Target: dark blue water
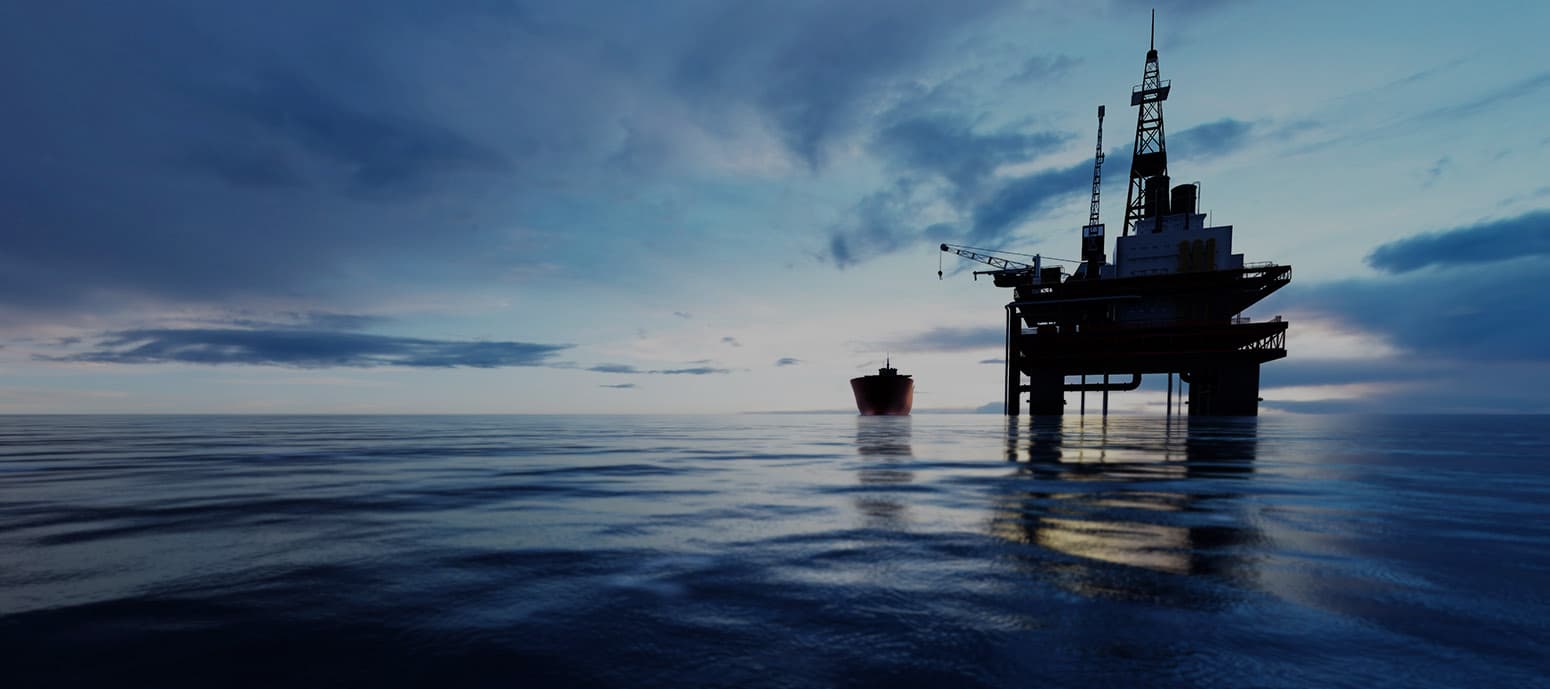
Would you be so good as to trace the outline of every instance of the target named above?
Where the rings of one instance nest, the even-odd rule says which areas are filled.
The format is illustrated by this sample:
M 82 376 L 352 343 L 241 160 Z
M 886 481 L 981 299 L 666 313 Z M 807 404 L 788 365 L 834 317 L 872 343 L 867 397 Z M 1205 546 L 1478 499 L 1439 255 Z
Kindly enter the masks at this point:
M 770 416 L 706 417 L 0 417 L 0 686 L 154 687 L 274 686 L 881 687 L 1545 687 L 1550 670 L 1550 417 L 1312 417 L 1173 424 L 1151 417 L 1040 424 L 991 416 Z

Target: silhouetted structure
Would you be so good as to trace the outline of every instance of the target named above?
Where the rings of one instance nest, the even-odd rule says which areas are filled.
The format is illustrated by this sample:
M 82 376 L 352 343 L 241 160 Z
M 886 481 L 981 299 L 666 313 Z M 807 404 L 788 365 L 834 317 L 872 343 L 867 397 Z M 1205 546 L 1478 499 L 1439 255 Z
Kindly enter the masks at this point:
M 913 399 L 913 381 L 910 375 L 899 375 L 897 369 L 891 367 L 891 360 L 885 360 L 885 367 L 879 369 L 878 374 L 854 378 L 850 381 L 859 411 L 862 415 L 871 416 L 894 415 L 908 415 L 911 411 Z
M 1075 273 L 1068 278 L 1060 267 L 1044 267 L 1036 254 L 1030 263 L 993 255 L 1000 252 L 943 244 L 940 249 L 998 268 L 974 273 L 992 275 L 997 286 L 1013 288 L 1014 300 L 1006 305 L 1006 414 L 1016 416 L 1026 391 L 1031 415 L 1063 415 L 1065 391 L 1074 391 L 1085 392 L 1102 392 L 1106 414 L 1108 392 L 1138 389 L 1144 374 L 1169 374 L 1169 410 L 1172 414 L 1172 374 L 1189 384 L 1190 415 L 1257 415 L 1260 364 L 1284 357 L 1287 323 L 1279 319 L 1253 324 L 1240 313 L 1290 282 L 1291 266 L 1269 263 L 1245 264 L 1243 255 L 1233 253 L 1231 226 L 1206 227 L 1207 215 L 1197 212 L 1198 183 L 1170 187 L 1162 110 L 1172 85 L 1161 79 L 1155 46 L 1147 52 L 1143 81 L 1132 90 L 1131 105 L 1139 108 L 1123 234 L 1116 241 L 1113 265 L 1103 256 L 1104 227 L 1098 220 L 1098 191 L 1103 158 L 1101 106 L 1090 219 L 1083 229 L 1083 256 Z M 1081 382 L 1066 383 L 1067 376 L 1081 376 Z M 1087 383 L 1088 376 L 1101 377 L 1103 382 Z M 1115 375 L 1129 377 L 1121 383 L 1110 380 Z

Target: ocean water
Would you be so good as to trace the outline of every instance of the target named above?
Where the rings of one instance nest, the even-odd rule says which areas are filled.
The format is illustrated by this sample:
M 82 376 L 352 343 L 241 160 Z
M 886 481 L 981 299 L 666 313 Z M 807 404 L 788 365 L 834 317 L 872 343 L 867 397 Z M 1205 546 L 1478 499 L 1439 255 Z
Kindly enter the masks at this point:
M 462 686 L 708 687 L 1547 687 L 1550 674 L 1550 417 L 1282 417 L 1208 422 L 1128 417 L 1050 422 L 975 415 L 864 419 L 841 414 L 733 416 L 0 416 L 0 687 Z

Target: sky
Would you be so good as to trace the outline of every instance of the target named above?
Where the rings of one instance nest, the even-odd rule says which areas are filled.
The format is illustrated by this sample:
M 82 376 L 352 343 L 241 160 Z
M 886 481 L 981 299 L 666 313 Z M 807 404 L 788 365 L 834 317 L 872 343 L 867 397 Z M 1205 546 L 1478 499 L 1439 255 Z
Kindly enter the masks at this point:
M 1550 321 L 1541 287 L 1550 268 L 1550 132 L 1542 124 L 1550 99 L 1550 3 L 1162 1 L 688 0 L 679 2 L 462 0 L 65 2 L 0 3 L 0 412 L 471 413 L 678 413 L 854 409 L 847 380 L 892 361 L 917 380 L 917 410 L 977 410 L 1000 402 L 1004 290 L 971 278 L 976 265 L 940 256 L 939 242 L 1075 258 L 1087 212 L 1097 104 L 1107 105 L 1102 215 L 1117 235 L 1136 116 L 1127 95 L 1141 77 L 1153 6 L 1162 77 L 1174 85 L 1164 111 L 1173 180 L 1201 182 L 1201 209 L 1235 230 L 1235 252 L 1293 266 L 1293 283 L 1246 314 L 1289 319 L 1288 358 L 1263 367 L 1264 412 L 1550 413 Z M 1141 391 L 1112 397 L 1117 411 L 1159 412 L 1164 381 L 1150 377 Z

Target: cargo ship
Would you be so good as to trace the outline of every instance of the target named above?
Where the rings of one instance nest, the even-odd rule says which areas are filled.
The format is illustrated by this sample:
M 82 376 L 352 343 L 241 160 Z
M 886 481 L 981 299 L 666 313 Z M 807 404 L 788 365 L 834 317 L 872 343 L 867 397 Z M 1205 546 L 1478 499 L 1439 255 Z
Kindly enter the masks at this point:
M 885 367 L 879 369 L 878 374 L 854 378 L 850 381 L 860 414 L 865 416 L 884 415 L 910 415 L 913 399 L 913 381 L 910 375 L 900 375 L 897 370 L 891 366 L 891 359 L 885 359 Z

